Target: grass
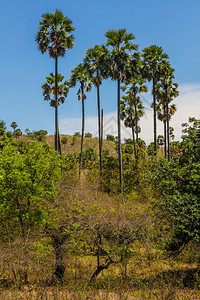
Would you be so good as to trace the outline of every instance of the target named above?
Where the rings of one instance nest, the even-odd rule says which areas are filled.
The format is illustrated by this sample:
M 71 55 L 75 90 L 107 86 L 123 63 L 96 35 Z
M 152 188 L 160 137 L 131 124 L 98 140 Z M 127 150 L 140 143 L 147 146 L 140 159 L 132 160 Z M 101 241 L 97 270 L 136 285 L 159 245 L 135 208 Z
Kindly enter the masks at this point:
M 199 292 L 200 283 L 196 260 L 192 261 L 188 254 L 193 251 L 198 251 L 198 246 L 195 250 L 191 244 L 181 258 L 170 258 L 165 256 L 163 252 L 156 250 L 151 239 L 134 242 L 131 248 L 132 256 L 126 263 L 122 263 L 110 266 L 107 270 L 102 271 L 93 284 L 88 285 L 89 279 L 96 267 L 96 258 L 88 246 L 84 245 L 74 244 L 72 251 L 71 245 L 66 244 L 64 248 L 66 268 L 63 286 L 56 284 L 51 280 L 53 272 L 55 255 L 54 250 L 51 245 L 49 238 L 41 232 L 39 236 L 35 233 L 25 238 L 20 237 L 6 246 L 1 246 L 0 251 L 1 255 L 0 268 L 0 300 L 21 299 L 88 299 L 108 299 L 112 300 L 119 299 L 166 299 L 200 299 Z M 114 217 L 120 220 L 122 205 L 119 197 L 106 195 L 95 186 L 83 179 L 81 184 L 72 178 L 68 179 L 64 178 L 58 190 L 58 194 L 57 205 L 59 205 L 63 215 L 59 215 L 59 222 L 66 222 L 66 214 L 70 215 L 72 211 L 79 211 L 75 222 L 79 222 L 78 216 L 81 215 L 91 227 L 94 221 L 90 219 L 95 219 L 96 224 L 100 224 L 101 220 L 107 216 L 110 223 Z M 127 199 L 124 209 L 128 211 L 127 216 L 135 218 L 140 215 L 146 218 L 150 227 L 149 234 L 156 234 L 148 210 L 149 203 L 140 203 L 137 199 Z M 28 271 L 28 283 L 24 282 L 24 271 Z

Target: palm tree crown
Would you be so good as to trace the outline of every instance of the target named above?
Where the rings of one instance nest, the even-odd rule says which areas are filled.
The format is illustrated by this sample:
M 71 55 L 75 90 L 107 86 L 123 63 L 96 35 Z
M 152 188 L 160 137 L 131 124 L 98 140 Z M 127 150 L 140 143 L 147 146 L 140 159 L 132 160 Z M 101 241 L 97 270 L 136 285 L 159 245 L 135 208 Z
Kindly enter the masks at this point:
M 46 83 L 45 83 L 42 85 L 44 100 L 50 101 L 50 106 L 54 107 L 56 106 L 55 99 L 54 97 L 52 100 L 51 95 L 55 95 L 55 77 L 53 73 L 50 73 L 50 76 L 47 76 L 46 79 Z M 69 91 L 68 83 L 67 81 L 63 81 L 65 77 L 60 74 L 57 74 L 58 86 L 57 85 L 58 93 L 58 106 L 60 103 L 63 104 L 65 100 Z
M 39 30 L 36 36 L 36 40 L 38 44 L 38 47 L 43 55 L 48 49 L 50 57 L 54 58 L 59 57 L 64 57 L 66 50 L 72 48 L 74 44 L 74 39 L 73 35 L 68 34 L 75 30 L 72 26 L 72 22 L 69 18 L 65 17 L 61 11 L 56 9 L 55 13 L 47 13 L 42 15 L 42 20 L 40 21 L 40 25 Z
M 110 65 L 109 76 L 110 76 L 112 80 L 118 80 L 118 79 L 122 82 L 127 76 L 129 74 L 136 68 L 136 64 L 138 53 L 133 54 L 129 54 L 133 51 L 138 49 L 138 45 L 132 43 L 132 42 L 135 38 L 133 34 L 131 33 L 126 33 L 126 29 L 120 29 L 118 30 L 110 30 L 105 33 L 105 37 L 107 38 L 107 43 L 106 45 L 111 47 L 110 60 Z

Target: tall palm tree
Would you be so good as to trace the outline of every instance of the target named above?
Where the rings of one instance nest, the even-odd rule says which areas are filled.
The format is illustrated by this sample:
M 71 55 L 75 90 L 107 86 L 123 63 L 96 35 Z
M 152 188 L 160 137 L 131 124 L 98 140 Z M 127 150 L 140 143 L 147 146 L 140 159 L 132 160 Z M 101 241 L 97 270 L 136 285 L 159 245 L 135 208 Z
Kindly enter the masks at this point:
M 132 132 L 132 137 L 133 141 L 134 153 L 136 159 L 138 157 L 136 147 L 136 142 L 138 147 L 139 145 L 139 139 L 138 135 L 140 131 L 140 126 L 139 128 L 138 123 L 140 119 L 144 114 L 144 107 L 141 101 L 140 100 L 139 96 L 135 98 L 135 103 L 132 102 L 132 100 L 128 94 L 128 96 L 124 95 L 126 96 L 122 96 L 121 105 L 121 120 L 125 121 L 124 122 L 125 127 L 127 127 L 131 128 Z M 136 134 L 136 138 L 135 136 Z
M 129 78 L 131 79 L 125 80 L 125 84 L 126 85 L 122 86 L 122 90 L 125 91 L 127 96 L 123 97 L 123 98 L 126 103 L 127 112 L 127 114 L 129 110 L 133 112 L 133 116 L 134 120 L 133 126 L 135 123 L 136 140 L 137 144 L 139 144 L 138 139 L 138 132 L 139 134 L 138 126 L 138 122 L 140 118 L 140 117 L 144 115 L 144 107 L 139 96 L 139 93 L 146 92 L 147 92 L 147 87 L 145 84 L 145 80 L 140 77 L 142 76 L 138 75 L 134 77 Z
M 42 19 L 40 22 L 39 30 L 36 36 L 36 42 L 38 43 L 38 47 L 43 55 L 48 49 L 49 54 L 51 58 L 55 59 L 55 149 L 61 152 L 59 132 L 58 119 L 58 93 L 57 89 L 58 71 L 58 57 L 64 57 L 65 53 L 66 53 L 66 49 L 71 49 L 74 44 L 74 36 L 70 33 L 74 31 L 74 29 L 72 26 L 72 22 L 69 18 L 65 17 L 61 11 L 56 9 L 54 13 L 47 13 L 42 15 Z
M 84 61 L 85 65 L 88 69 L 92 83 L 94 84 L 97 90 L 97 97 L 98 119 L 98 125 L 99 145 L 99 149 L 100 171 L 100 177 L 102 177 L 102 134 L 101 129 L 102 127 L 101 122 L 101 118 L 100 97 L 100 85 L 102 84 L 102 80 L 103 78 L 107 78 L 107 73 L 106 71 L 108 67 L 108 56 L 109 52 L 107 48 L 104 46 L 99 45 L 95 45 L 94 48 L 91 48 L 87 50 L 86 55 Z
M 156 112 L 156 98 L 155 87 L 157 83 L 162 76 L 162 73 L 163 65 L 168 59 L 168 54 L 164 53 L 162 48 L 155 45 L 153 45 L 143 49 L 142 57 L 143 57 L 141 65 L 141 69 L 143 77 L 148 79 L 148 81 L 153 81 L 153 87 L 152 91 L 153 97 L 153 101 L 154 121 L 154 151 L 155 157 L 157 154 L 157 133 Z
M 157 105 L 157 112 L 158 120 L 162 121 L 164 126 L 164 149 L 165 159 L 167 156 L 167 143 L 168 145 L 167 136 L 167 127 L 169 128 L 169 124 L 168 127 L 167 124 L 171 119 L 171 118 L 175 113 L 177 109 L 175 104 L 168 105 L 168 121 L 167 118 L 167 112 L 166 108 L 165 97 L 163 103 L 161 100 Z
M 164 125 L 165 149 L 165 158 L 166 156 L 166 149 L 168 149 L 168 162 L 170 159 L 170 145 L 169 122 L 172 116 L 175 114 L 176 110 L 176 105 L 174 104 L 169 105 L 172 101 L 173 99 L 179 95 L 178 88 L 178 84 L 173 82 L 174 76 L 174 69 L 168 64 L 170 63 L 165 63 L 163 69 L 163 74 L 161 79 L 159 83 L 156 85 L 155 90 L 159 103 L 158 107 L 163 107 L 163 113 L 158 113 L 158 117 L 162 120 L 163 117 Z
M 85 89 L 87 92 L 91 90 L 92 84 L 90 80 L 90 76 L 88 70 L 86 66 L 82 64 L 77 65 L 72 71 L 69 84 L 71 88 L 72 87 L 75 87 L 78 82 L 80 86 L 77 93 L 78 97 L 78 100 L 82 100 L 82 126 L 81 145 L 81 151 L 79 165 L 79 178 L 81 174 L 82 161 L 83 145 L 84 134 L 85 120 L 85 110 L 84 101 L 86 100 Z
M 136 59 L 134 59 L 134 53 L 131 57 L 130 53 L 134 50 L 138 50 L 138 45 L 131 43 L 135 38 L 132 33 L 127 33 L 125 29 L 121 29 L 117 30 L 110 30 L 105 33 L 105 37 L 107 38 L 107 47 L 111 48 L 110 57 L 110 62 L 109 75 L 111 79 L 117 81 L 117 111 L 118 133 L 118 147 L 119 163 L 120 185 L 121 194 L 123 195 L 123 183 L 122 164 L 121 141 L 121 137 L 120 114 L 121 116 L 120 109 L 120 90 L 121 82 L 132 73 L 134 68 L 136 64 Z

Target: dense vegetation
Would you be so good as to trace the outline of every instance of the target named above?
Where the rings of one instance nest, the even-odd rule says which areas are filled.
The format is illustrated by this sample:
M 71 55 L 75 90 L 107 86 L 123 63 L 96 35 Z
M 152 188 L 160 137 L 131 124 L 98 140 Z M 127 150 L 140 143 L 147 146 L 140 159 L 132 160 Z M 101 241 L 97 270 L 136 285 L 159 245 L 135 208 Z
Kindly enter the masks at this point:
M 58 73 L 58 58 L 64 56 L 67 49 L 71 49 L 74 44 L 72 21 L 57 10 L 53 13 L 43 15 L 36 38 L 41 53 L 49 52 L 50 57 L 55 60 L 55 74 L 50 73 L 42 87 L 44 97 L 55 110 L 55 137 L 53 141 L 47 134 L 46 130 L 32 131 L 26 128 L 24 136 L 15 121 L 11 125 L 13 131 L 8 131 L 4 121 L 0 121 L 0 254 L 0 291 L 2 299 L 129 299 L 193 299 L 197 299 L 200 285 L 200 200 L 200 128 L 198 119 L 190 118 L 188 123 L 183 124 L 182 141 L 171 141 L 174 137 L 174 131 L 169 122 L 176 110 L 176 106 L 170 102 L 178 95 L 178 84 L 174 82 L 174 70 L 170 64 L 168 56 L 161 47 L 154 45 L 145 48 L 139 53 L 137 44 L 133 43 L 135 36 L 124 29 L 106 31 L 106 45 L 98 45 L 88 50 L 82 63 L 73 69 L 69 81 L 65 80 L 63 75 Z M 59 134 L 58 105 L 65 102 L 69 89 L 77 86 L 77 95 L 82 104 L 82 129 L 71 137 Z M 104 79 L 115 80 L 117 85 L 117 111 L 118 137 L 107 134 L 107 139 L 103 141 L 103 113 L 100 100 L 100 88 Z M 144 108 L 140 94 L 147 92 L 147 81 L 152 81 L 152 87 L 154 119 L 154 141 L 147 146 L 139 137 L 140 130 L 139 122 L 144 114 Z M 85 133 L 85 101 L 92 86 L 96 86 L 97 94 L 98 120 L 98 138 L 92 138 L 91 132 Z M 122 119 L 126 127 L 132 128 L 132 138 L 121 144 L 121 123 Z M 163 136 L 157 136 L 157 117 L 163 124 Z
M 69 153 L 61 158 L 58 152 L 35 136 L 13 137 L 8 138 L 5 130 L 1 137 L 0 164 L 0 205 L 1 215 L 0 224 L 1 250 L 0 281 L 3 295 L 11 288 L 32 287 L 28 297 L 34 297 L 33 290 L 47 286 L 45 290 L 40 290 L 41 297 L 50 297 L 51 293 L 60 294 L 77 299 L 88 296 L 92 299 L 102 293 L 103 297 L 107 297 L 105 293 L 114 293 L 116 299 L 121 295 L 145 299 L 149 297 L 174 297 L 187 288 L 187 294 L 197 297 L 199 285 L 199 263 L 200 205 L 199 201 L 200 175 L 200 146 L 198 122 L 193 118 L 183 125 L 182 142 L 173 143 L 170 163 L 162 156 L 156 159 L 152 154 L 148 155 L 147 148 L 138 148 L 139 157 L 135 158 L 132 144 L 125 144 L 122 148 L 124 183 L 124 197 L 120 197 L 120 188 L 117 155 L 109 155 L 109 148 L 103 151 L 102 160 L 102 177 L 99 181 L 99 160 L 96 152 L 91 148 L 84 150 L 82 160 L 83 175 L 79 181 L 79 153 Z M 132 153 L 127 153 L 126 146 L 132 147 Z M 62 143 L 63 152 L 68 143 Z M 61 290 L 53 288 L 59 285 Z M 108 143 L 115 144 L 114 140 Z

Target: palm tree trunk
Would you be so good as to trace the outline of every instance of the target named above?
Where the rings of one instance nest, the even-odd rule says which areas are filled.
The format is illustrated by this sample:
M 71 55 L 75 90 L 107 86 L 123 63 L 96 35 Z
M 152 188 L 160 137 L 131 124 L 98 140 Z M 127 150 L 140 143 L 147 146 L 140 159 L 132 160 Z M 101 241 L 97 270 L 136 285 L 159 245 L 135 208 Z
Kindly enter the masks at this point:
M 166 104 L 164 104 L 164 118 L 163 122 L 164 126 L 164 153 L 166 159 L 167 156 L 167 135 L 166 120 Z
M 167 148 L 168 152 L 167 150 L 168 154 L 168 161 L 170 161 L 170 144 L 169 129 L 169 113 L 168 100 L 166 105 L 167 115 Z
M 58 59 L 56 55 L 55 62 L 55 150 L 59 151 L 61 155 L 60 138 L 59 134 L 58 117 L 58 75 L 57 77 L 58 73 Z
M 118 128 L 118 147 L 119 163 L 119 167 L 120 183 L 120 190 L 122 197 L 123 195 L 123 182 L 122 165 L 122 159 L 121 142 L 121 134 L 120 117 L 120 79 L 117 80 L 118 91 L 117 112 Z
M 154 155 L 157 156 L 157 130 L 156 115 L 156 101 L 155 86 L 156 82 L 154 76 L 153 79 L 153 102 L 154 118 Z
M 102 179 L 102 154 L 103 140 L 103 108 L 101 111 L 101 121 L 100 136 L 100 151 L 101 155 L 100 164 L 100 175 Z
M 99 152 L 100 168 L 100 177 L 102 177 L 102 155 L 101 140 L 101 123 L 100 102 L 100 94 L 99 83 L 97 86 L 97 98 L 98 114 L 98 125 L 99 141 Z M 97 79 L 99 76 L 99 72 L 97 69 Z
M 135 114 L 136 128 L 136 139 L 137 145 L 139 145 L 138 132 L 138 116 L 136 103 L 134 104 L 135 108 Z
M 135 138 L 134 125 L 132 116 L 131 117 L 132 126 L 131 127 L 132 131 L 132 135 L 133 143 L 134 150 L 135 160 L 137 157 L 137 155 L 135 142 Z
M 84 131 L 85 119 L 84 104 L 85 99 L 84 90 L 83 84 L 81 82 L 81 86 L 82 100 L 82 128 L 81 143 L 81 151 L 80 155 L 79 170 L 79 179 L 81 174 L 82 161 L 83 147 Z
M 163 121 L 164 129 L 164 155 L 166 159 L 167 156 L 167 141 L 166 126 L 166 120 Z

